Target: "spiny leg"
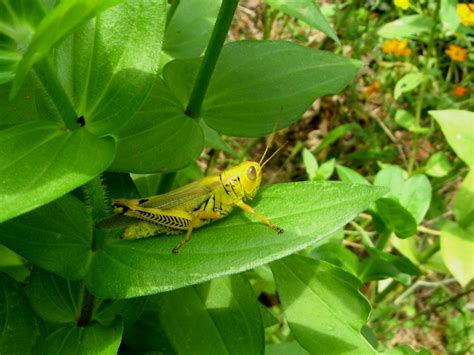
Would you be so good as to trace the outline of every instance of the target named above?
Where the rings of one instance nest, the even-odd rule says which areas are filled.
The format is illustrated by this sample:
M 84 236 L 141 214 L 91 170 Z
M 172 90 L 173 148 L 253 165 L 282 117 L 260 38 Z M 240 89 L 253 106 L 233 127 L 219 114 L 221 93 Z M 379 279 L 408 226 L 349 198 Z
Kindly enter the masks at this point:
M 179 253 L 179 249 L 189 242 L 190 238 L 191 240 L 191 235 L 194 227 L 193 223 L 191 223 L 186 233 L 185 237 L 181 240 L 179 244 L 175 246 L 172 250 L 172 253 L 176 254 Z
M 189 242 L 193 230 L 195 226 L 198 227 L 200 226 L 197 222 L 204 219 L 216 220 L 222 218 L 223 216 L 222 214 L 217 212 L 211 211 L 205 211 L 199 210 L 193 212 L 193 218 L 189 226 L 185 236 L 181 242 L 171 251 L 174 253 L 178 253 L 180 248 Z
M 265 217 L 261 214 L 253 209 L 252 207 L 248 205 L 243 202 L 239 202 L 237 205 L 245 211 L 252 214 L 259 219 L 269 227 L 274 230 L 278 233 L 283 233 L 284 231 L 283 229 L 275 225 L 271 222 Z

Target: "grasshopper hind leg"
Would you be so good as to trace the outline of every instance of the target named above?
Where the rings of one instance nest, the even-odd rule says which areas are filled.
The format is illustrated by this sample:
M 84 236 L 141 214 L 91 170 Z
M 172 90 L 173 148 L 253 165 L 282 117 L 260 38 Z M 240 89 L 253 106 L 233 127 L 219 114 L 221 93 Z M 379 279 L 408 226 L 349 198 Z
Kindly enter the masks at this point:
M 188 229 L 185 236 L 180 242 L 179 244 L 175 246 L 172 250 L 172 253 L 175 254 L 179 253 L 180 248 L 182 247 L 190 241 L 193 229 L 194 228 L 192 224 L 191 224 Z

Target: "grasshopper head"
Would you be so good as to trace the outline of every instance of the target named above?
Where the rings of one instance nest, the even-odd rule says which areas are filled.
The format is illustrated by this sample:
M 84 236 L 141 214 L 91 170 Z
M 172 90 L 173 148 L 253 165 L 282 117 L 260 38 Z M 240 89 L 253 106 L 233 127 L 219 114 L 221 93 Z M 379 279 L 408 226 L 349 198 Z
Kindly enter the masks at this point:
M 259 163 L 252 161 L 245 161 L 238 166 L 240 171 L 240 179 L 244 192 L 246 198 L 253 198 L 256 194 L 260 186 L 262 178 L 262 169 Z

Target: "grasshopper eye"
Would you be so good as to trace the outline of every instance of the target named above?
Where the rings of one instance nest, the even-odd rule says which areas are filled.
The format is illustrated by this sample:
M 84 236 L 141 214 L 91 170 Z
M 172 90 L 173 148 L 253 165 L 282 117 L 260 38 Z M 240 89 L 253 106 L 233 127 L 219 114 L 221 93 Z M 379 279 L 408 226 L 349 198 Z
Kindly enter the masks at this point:
M 252 166 L 248 168 L 247 173 L 247 177 L 251 180 L 255 180 L 256 178 L 256 171 L 255 167 Z

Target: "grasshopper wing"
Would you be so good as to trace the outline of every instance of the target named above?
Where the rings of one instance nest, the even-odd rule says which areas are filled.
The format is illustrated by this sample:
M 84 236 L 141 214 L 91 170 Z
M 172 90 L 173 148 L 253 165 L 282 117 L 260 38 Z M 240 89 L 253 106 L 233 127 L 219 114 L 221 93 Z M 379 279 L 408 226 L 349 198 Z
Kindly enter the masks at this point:
M 203 202 L 208 200 L 213 194 L 216 189 L 221 186 L 221 182 L 217 176 L 208 176 L 177 189 L 161 195 L 154 196 L 147 198 L 145 202 L 140 203 L 140 207 L 151 208 L 158 208 L 167 210 L 175 208 L 191 211 L 201 205 Z
M 140 221 L 135 218 L 130 217 L 118 214 L 116 214 L 101 220 L 94 226 L 99 229 L 104 229 L 123 228 L 137 223 Z

